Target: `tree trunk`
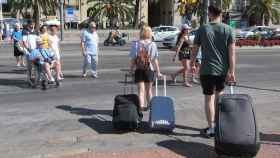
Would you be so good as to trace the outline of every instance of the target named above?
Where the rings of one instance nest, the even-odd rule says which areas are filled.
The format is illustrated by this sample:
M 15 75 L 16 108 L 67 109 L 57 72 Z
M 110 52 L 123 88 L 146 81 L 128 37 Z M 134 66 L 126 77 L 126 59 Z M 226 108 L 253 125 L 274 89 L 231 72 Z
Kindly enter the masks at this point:
M 37 32 L 39 32 L 40 26 L 40 7 L 38 1 L 39 0 L 36 0 L 34 6 L 35 4 L 34 9 L 34 13 L 33 17 L 35 18 L 35 28 Z
M 139 18 L 138 20 L 139 15 L 138 17 L 139 11 L 139 6 L 140 2 L 139 1 L 141 0 L 136 0 L 135 10 L 134 15 L 134 20 L 133 25 L 136 29 L 138 27 L 139 23 Z

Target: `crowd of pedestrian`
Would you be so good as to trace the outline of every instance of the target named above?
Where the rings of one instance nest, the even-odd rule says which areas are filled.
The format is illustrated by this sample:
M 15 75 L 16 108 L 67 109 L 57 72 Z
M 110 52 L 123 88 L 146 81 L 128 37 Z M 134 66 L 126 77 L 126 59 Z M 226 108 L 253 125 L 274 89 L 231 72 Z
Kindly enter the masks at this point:
M 191 43 L 188 34 L 191 28 L 186 24 L 182 25 L 177 41 L 175 54 L 172 59 L 173 63 L 177 57 L 182 67 L 178 70 L 170 75 L 171 79 L 175 82 L 178 75 L 182 75 L 183 79 L 183 85 L 187 87 L 192 87 L 191 81 L 197 83 L 195 76 L 199 76 L 203 93 L 205 96 L 205 110 L 208 123 L 208 127 L 205 129 L 205 133 L 211 136 L 214 134 L 215 99 L 222 94 L 225 86 L 225 82 L 235 82 L 235 40 L 231 28 L 221 22 L 221 10 L 213 6 L 209 6 L 209 15 L 210 23 L 201 26 L 198 30 L 193 43 Z M 47 73 L 48 79 L 51 83 L 55 79 L 51 76 L 50 67 L 54 65 L 58 81 L 62 80 L 63 76 L 61 70 L 61 56 L 58 33 L 58 25 L 42 25 L 38 34 L 34 28 L 34 24 L 31 20 L 25 28 L 21 29 L 20 24 L 16 24 L 14 30 L 11 35 L 13 41 L 14 55 L 17 67 L 26 66 L 29 70 L 32 64 L 41 64 Z M 135 82 L 138 87 L 138 94 L 140 106 L 140 110 L 143 111 L 149 108 L 149 104 L 152 97 L 152 88 L 155 77 L 161 78 L 162 74 L 160 70 L 159 59 L 159 54 L 156 43 L 152 41 L 152 29 L 147 25 L 142 25 L 140 32 L 140 39 L 132 43 L 131 50 L 129 54 L 130 64 L 130 71 L 134 76 Z M 81 53 L 83 57 L 82 70 L 81 77 L 87 77 L 87 66 L 90 65 L 91 69 L 91 74 L 93 78 L 98 78 L 97 70 L 99 50 L 98 45 L 99 39 L 95 23 L 91 22 L 88 29 L 81 31 Z M 26 56 L 26 62 L 23 60 Z M 191 77 L 187 76 L 191 73 Z

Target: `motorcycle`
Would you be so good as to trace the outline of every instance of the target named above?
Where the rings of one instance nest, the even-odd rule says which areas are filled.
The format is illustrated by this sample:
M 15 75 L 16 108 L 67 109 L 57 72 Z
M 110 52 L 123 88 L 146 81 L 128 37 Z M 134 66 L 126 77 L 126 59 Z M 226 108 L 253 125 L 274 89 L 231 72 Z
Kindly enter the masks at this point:
M 127 34 L 124 33 L 120 34 L 115 32 L 117 31 L 111 31 L 110 30 L 109 35 L 105 41 L 104 42 L 104 46 L 108 46 L 111 45 L 113 46 L 117 45 L 122 46 L 126 44 L 125 36 L 126 38 Z

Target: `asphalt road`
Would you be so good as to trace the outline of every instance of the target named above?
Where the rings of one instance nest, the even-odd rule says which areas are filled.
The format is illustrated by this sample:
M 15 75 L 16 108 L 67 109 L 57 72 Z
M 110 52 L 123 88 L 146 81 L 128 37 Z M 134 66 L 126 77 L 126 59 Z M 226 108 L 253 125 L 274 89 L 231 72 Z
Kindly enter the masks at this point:
M 199 85 L 195 85 L 191 88 L 184 87 L 179 84 L 169 84 L 167 94 L 173 98 L 175 102 L 177 127 L 174 134 L 168 135 L 152 133 L 146 128 L 134 132 L 121 134 L 113 132 L 111 125 L 111 112 L 115 95 L 123 93 L 122 81 L 124 80 L 124 72 L 119 71 L 128 67 L 128 57 L 129 47 L 101 47 L 99 62 L 99 79 L 93 79 L 89 77 L 85 79 L 81 79 L 81 59 L 79 44 L 63 44 L 62 59 L 65 78 L 60 88 L 51 88 L 45 91 L 29 88 L 25 80 L 24 69 L 15 67 L 15 63 L 10 46 L 4 45 L 0 46 L 0 150 L 1 158 L 34 158 L 46 155 L 88 150 L 101 151 L 116 151 L 120 150 L 154 148 L 163 146 L 161 142 L 176 140 L 195 142 L 192 150 L 199 151 L 199 143 L 212 148 L 213 140 L 201 137 L 198 131 L 206 126 L 201 89 Z M 253 97 L 260 130 L 264 135 L 271 133 L 280 133 L 280 110 L 279 106 L 280 86 L 280 53 L 279 48 L 243 48 L 237 50 L 237 71 L 238 87 L 234 88 L 237 93 L 248 93 Z M 160 63 L 162 72 L 167 74 L 177 70 L 179 63 L 171 63 L 172 52 L 165 49 L 160 48 Z M 148 113 L 145 113 L 144 121 L 148 121 Z

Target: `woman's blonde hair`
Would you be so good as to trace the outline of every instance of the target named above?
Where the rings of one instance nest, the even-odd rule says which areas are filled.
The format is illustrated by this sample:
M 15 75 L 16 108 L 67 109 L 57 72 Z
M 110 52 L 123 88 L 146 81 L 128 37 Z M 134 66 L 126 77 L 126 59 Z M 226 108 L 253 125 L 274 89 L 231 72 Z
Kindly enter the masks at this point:
M 152 30 L 150 26 L 146 25 L 145 25 L 141 28 L 140 33 L 140 39 L 152 39 Z

